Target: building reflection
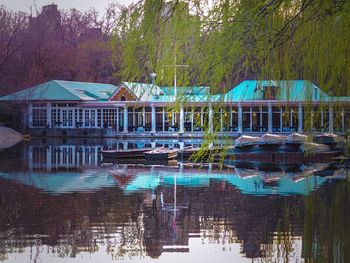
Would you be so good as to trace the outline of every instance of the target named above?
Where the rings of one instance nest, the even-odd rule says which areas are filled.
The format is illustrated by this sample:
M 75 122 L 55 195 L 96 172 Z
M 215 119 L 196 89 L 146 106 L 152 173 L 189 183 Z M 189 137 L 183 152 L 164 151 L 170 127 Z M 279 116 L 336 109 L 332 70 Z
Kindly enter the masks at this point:
M 309 196 L 283 196 L 275 195 L 263 196 L 245 195 L 232 185 L 223 181 L 211 181 L 208 187 L 187 187 L 178 185 L 175 193 L 174 186 L 163 185 L 151 190 L 125 195 L 122 189 L 117 187 L 109 187 L 94 191 L 82 191 L 54 195 L 40 191 L 34 187 L 16 183 L 15 181 L 1 179 L 1 208 L 0 217 L 2 241 L 1 250 L 3 254 L 11 253 L 27 246 L 48 245 L 54 248 L 55 252 L 50 252 L 72 257 L 83 251 L 95 252 L 107 243 L 107 252 L 118 258 L 129 256 L 142 255 L 157 258 L 165 252 L 190 252 L 189 239 L 198 238 L 223 246 L 233 243 L 240 243 L 242 256 L 250 258 L 260 258 L 269 256 L 276 247 L 276 239 L 281 250 L 285 246 L 284 257 L 301 256 L 288 250 L 289 244 L 304 236 L 307 227 L 313 239 L 319 234 L 313 231 L 314 226 L 304 225 L 305 211 L 311 208 L 304 202 Z M 319 201 L 323 199 L 327 189 L 322 189 L 314 195 Z M 343 214 L 345 207 L 341 207 L 339 213 Z M 321 214 L 327 221 L 327 215 Z M 339 243 L 344 240 L 334 240 Z
M 160 147 L 175 148 L 182 148 L 186 146 L 201 146 L 201 140 L 194 141 L 180 140 L 127 140 L 117 140 L 113 139 L 101 140 L 89 140 L 88 144 L 86 139 L 56 139 L 45 140 L 33 140 L 29 145 L 24 145 L 23 149 L 25 161 L 27 165 L 28 170 L 43 170 L 47 171 L 62 170 L 71 170 L 99 166 L 102 160 L 101 151 L 114 149 L 119 150 L 124 149 Z
M 101 162 L 101 158 L 100 154 L 101 150 L 101 146 L 88 146 L 66 145 L 54 146 L 50 145 L 44 146 L 34 146 L 30 145 L 28 151 L 28 158 L 29 170 L 45 170 L 49 171 L 53 170 L 68 169 L 66 170 L 73 169 L 91 166 L 96 166 Z
M 62 152 L 55 151 L 55 147 L 46 147 L 46 151 L 30 148 L 33 153 L 33 165 L 27 165 L 33 169 L 31 172 L 0 172 L 0 257 L 3 258 L 10 254 L 23 252 L 26 247 L 31 247 L 33 251 L 45 245 L 50 247 L 50 250 L 40 250 L 43 258 L 54 254 L 61 257 L 74 257 L 83 252 L 95 253 L 104 249 L 114 260 L 128 257 L 142 257 L 160 258 L 165 252 L 191 253 L 191 239 L 199 239 L 218 247 L 228 247 L 230 244 L 240 244 L 242 257 L 275 261 L 277 257 L 287 260 L 300 260 L 323 262 L 320 255 L 334 246 L 347 246 L 349 241 L 345 234 L 350 225 L 348 208 L 350 187 L 348 181 L 338 181 L 333 183 L 311 185 L 311 190 L 305 193 L 251 194 L 239 183 L 239 178 L 222 173 L 212 174 L 203 171 L 191 177 L 180 171 L 177 173 L 152 170 L 151 174 L 135 169 L 121 170 L 115 174 L 109 172 L 108 169 L 87 168 L 80 171 L 41 171 L 49 166 L 52 170 L 70 166 L 60 166 L 58 162 L 53 162 L 52 153 L 63 155 L 62 158 L 77 163 L 79 149 L 66 145 L 61 149 L 67 149 L 67 158 Z M 349 255 L 345 250 L 332 251 L 333 254 L 326 256 L 327 262 L 333 261 L 334 257 L 346 258 Z M 242 181 L 262 178 L 261 174 L 250 176 L 248 171 L 240 175 Z M 94 165 L 96 158 L 91 156 L 85 164 Z M 319 173 L 308 175 L 311 183 Z M 47 167 L 36 166 L 37 163 L 49 163 Z M 276 186 L 263 186 L 276 191 Z M 143 180 L 143 187 L 135 187 Z M 344 202 L 339 202 L 338 196 L 341 196 Z M 331 238 L 329 241 L 325 237 L 330 234 Z M 312 191 L 313 187 L 319 188 L 317 191 Z M 298 251 L 298 242 L 302 242 Z

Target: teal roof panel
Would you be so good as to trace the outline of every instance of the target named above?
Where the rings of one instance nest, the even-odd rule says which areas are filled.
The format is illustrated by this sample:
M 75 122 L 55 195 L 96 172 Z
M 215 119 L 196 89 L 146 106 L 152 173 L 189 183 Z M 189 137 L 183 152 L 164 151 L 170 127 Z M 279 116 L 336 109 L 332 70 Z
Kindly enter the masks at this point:
M 154 84 L 142 83 L 125 82 L 118 87 L 110 84 L 106 84 L 83 82 L 53 80 L 48 82 L 16 92 L 0 98 L 0 101 L 12 101 L 16 100 L 35 101 L 99 101 L 101 102 L 110 100 L 120 87 L 124 86 L 136 97 L 138 101 L 147 102 L 172 102 L 176 101 L 189 102 L 200 102 L 204 103 L 217 102 L 245 102 L 265 100 L 264 95 L 268 91 L 267 87 L 276 87 L 274 100 L 278 101 L 303 102 L 350 102 L 350 97 L 333 97 L 328 95 L 311 82 L 306 80 L 281 80 L 277 81 L 269 80 L 245 80 L 225 94 L 220 94 L 210 95 L 210 87 L 200 86 L 178 87 L 176 100 L 174 94 L 174 87 L 160 87 Z
M 328 100 L 329 96 L 325 92 L 321 91 L 318 87 L 309 81 L 305 80 L 283 80 L 279 81 L 267 80 L 247 80 L 242 82 L 231 90 L 225 94 L 225 101 L 229 101 L 240 102 L 245 101 L 264 100 L 264 92 L 266 87 L 271 86 L 279 88 L 275 98 L 276 100 L 287 101 L 298 101 L 302 102 L 309 101 L 324 101 Z
M 115 91 L 117 87 L 109 84 L 105 84 L 82 82 L 52 80 L 48 82 L 29 88 L 22 90 L 0 98 L 0 100 L 4 101 L 21 100 L 38 100 L 61 101 L 101 101 L 108 100 L 111 94 Z
M 70 92 L 80 97 L 83 101 L 85 99 L 104 100 L 108 100 L 108 99 L 114 92 L 117 88 L 118 87 L 110 84 L 93 83 L 85 82 L 62 81 L 56 81 L 56 82 Z
M 190 86 L 186 87 L 177 87 L 177 94 L 180 95 L 182 94 L 187 95 L 195 95 L 193 96 L 200 95 L 210 95 L 210 87 L 204 86 Z M 164 93 L 164 95 L 173 96 L 175 95 L 175 91 L 174 87 L 161 87 Z
M 176 98 L 176 97 L 172 95 L 165 95 L 157 97 L 154 98 L 154 102 L 175 102 L 177 99 L 177 101 L 185 103 L 188 102 L 200 102 L 207 103 L 214 102 L 218 102 L 222 101 L 222 97 L 223 98 L 221 94 L 217 94 L 218 95 L 178 95 L 176 100 Z

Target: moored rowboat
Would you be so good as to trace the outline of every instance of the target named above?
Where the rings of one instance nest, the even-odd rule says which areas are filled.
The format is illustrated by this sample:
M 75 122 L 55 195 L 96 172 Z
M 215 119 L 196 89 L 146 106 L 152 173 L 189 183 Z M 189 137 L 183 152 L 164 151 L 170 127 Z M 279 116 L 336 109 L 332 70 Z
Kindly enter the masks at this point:
M 295 133 L 293 133 L 287 136 L 287 138 L 286 143 L 289 144 L 302 144 L 306 142 L 308 138 L 308 136 L 303 134 Z
M 267 133 L 260 137 L 259 144 L 260 145 L 280 145 L 284 143 L 286 141 L 287 137 L 282 135 L 271 134 Z
M 180 149 L 172 149 L 162 148 L 158 148 L 156 149 L 144 152 L 144 156 L 146 160 L 146 161 L 165 160 L 175 159 L 179 150 Z
M 126 159 L 133 158 L 137 159 L 144 158 L 144 153 L 151 150 L 151 148 L 140 148 L 142 149 L 138 149 L 118 150 L 106 150 L 102 151 L 102 155 L 104 159 L 112 160 L 113 159 Z
M 260 140 L 260 138 L 259 137 L 243 135 L 236 139 L 235 142 L 235 146 L 238 147 L 245 147 L 257 145 Z

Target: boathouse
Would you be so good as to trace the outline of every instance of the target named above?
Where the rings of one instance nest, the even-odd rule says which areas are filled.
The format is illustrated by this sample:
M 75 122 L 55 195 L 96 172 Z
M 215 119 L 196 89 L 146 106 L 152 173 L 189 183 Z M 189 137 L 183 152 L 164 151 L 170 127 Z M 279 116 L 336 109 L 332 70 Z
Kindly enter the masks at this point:
M 48 82 L 1 97 L 0 101 L 4 103 L 14 103 L 24 105 L 25 113 L 25 122 L 31 135 L 38 136 L 121 136 L 140 137 L 154 136 L 165 137 L 169 136 L 200 137 L 205 133 L 215 133 L 234 136 L 244 133 L 255 133 L 328 132 L 345 133 L 349 127 L 350 107 L 350 97 L 342 97 L 330 96 L 310 81 L 302 80 L 279 81 L 265 80 L 245 80 L 225 93 L 217 94 L 212 94 L 210 88 L 203 86 L 175 87 L 160 87 L 155 84 L 136 83 L 124 82 L 118 86 L 106 84 L 52 80 Z

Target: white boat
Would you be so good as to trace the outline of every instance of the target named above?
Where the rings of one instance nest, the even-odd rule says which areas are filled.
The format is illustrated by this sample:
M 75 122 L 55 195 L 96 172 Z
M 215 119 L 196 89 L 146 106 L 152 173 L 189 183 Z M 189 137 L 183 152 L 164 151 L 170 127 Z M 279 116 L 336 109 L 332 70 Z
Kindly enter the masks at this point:
M 297 133 L 293 133 L 287 136 L 286 144 L 287 143 L 292 144 L 301 144 L 307 141 L 308 137 L 307 135 Z
M 268 133 L 260 137 L 259 144 L 260 145 L 280 145 L 284 143 L 286 141 L 287 137 L 282 135 L 270 134 Z
M 259 137 L 243 135 L 241 136 L 235 140 L 234 144 L 238 147 L 243 147 L 257 145 L 260 139 Z

